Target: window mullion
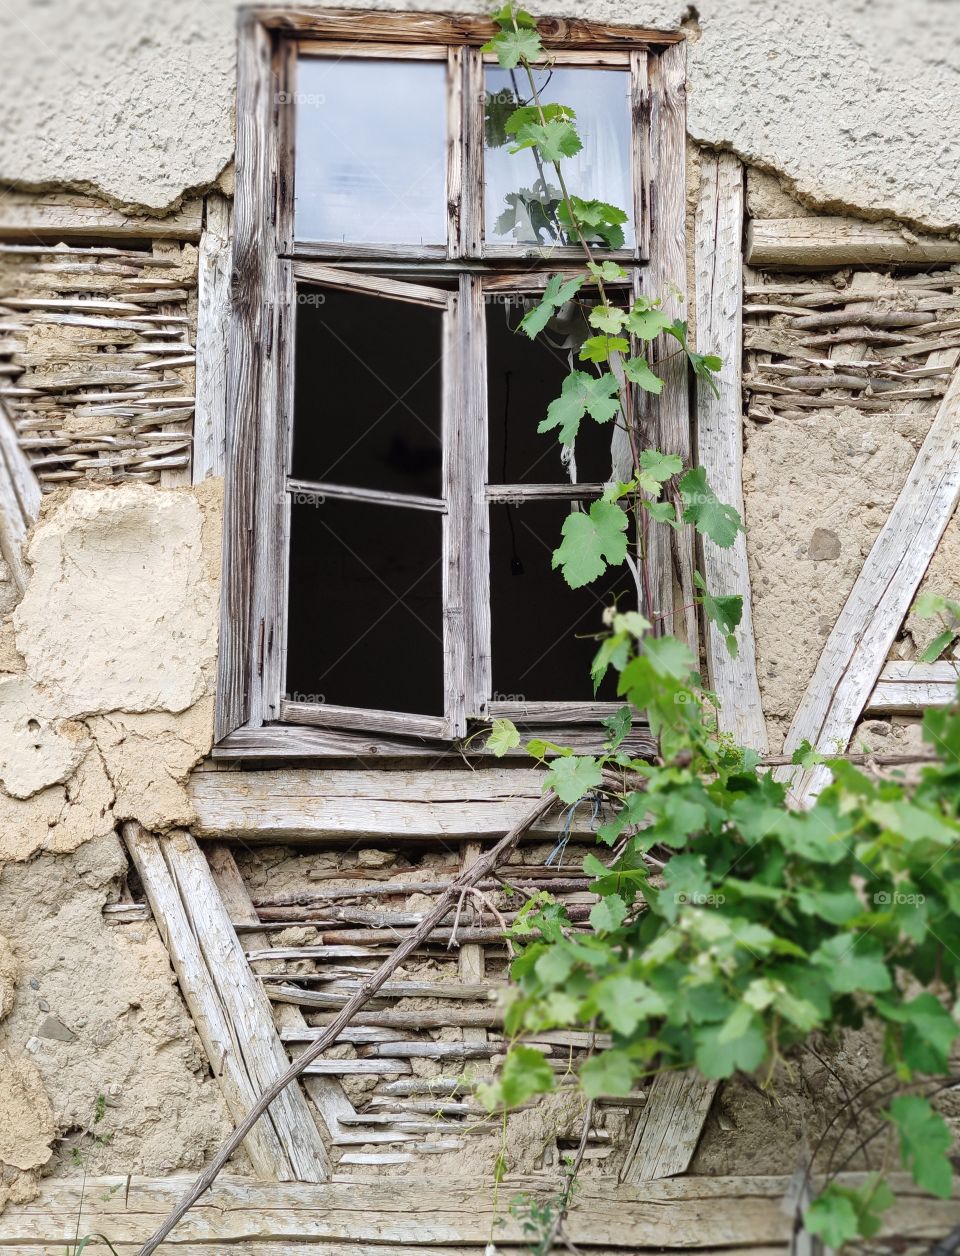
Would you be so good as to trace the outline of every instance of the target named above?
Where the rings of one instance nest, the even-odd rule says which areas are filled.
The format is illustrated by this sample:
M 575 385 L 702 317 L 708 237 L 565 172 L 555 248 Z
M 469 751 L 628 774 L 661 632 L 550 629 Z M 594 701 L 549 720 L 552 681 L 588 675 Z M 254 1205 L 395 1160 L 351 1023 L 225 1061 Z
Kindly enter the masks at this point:
M 480 258 L 482 249 L 483 193 L 484 93 L 484 78 L 482 56 L 478 48 L 464 47 L 462 51 L 463 65 L 462 120 L 461 132 L 463 157 L 461 178 L 460 251 L 462 256 Z

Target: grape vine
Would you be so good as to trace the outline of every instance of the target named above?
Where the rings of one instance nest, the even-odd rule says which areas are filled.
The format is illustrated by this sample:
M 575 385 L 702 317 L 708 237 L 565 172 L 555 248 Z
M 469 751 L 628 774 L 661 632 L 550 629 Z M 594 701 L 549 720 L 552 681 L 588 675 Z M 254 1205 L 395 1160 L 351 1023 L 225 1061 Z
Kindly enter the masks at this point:
M 486 46 L 506 69 L 524 71 L 530 98 L 499 123 L 517 153 L 529 149 L 555 174 L 559 198 L 548 203 L 556 241 L 579 243 L 585 260 L 581 271 L 554 275 L 519 327 L 532 340 L 568 302 L 578 302 L 590 331 L 578 354 L 584 369 L 571 371 L 537 429 L 571 447 L 585 422 L 620 425 L 628 441 L 632 471 L 588 507 L 568 514 L 552 562 L 573 589 L 589 584 L 611 567 L 631 563 L 637 577 L 639 610 L 610 607 L 591 672 L 595 690 L 612 669 L 623 705 L 607 723 L 603 749 L 589 756 L 534 738 L 526 749 L 547 767 L 545 781 L 569 807 L 589 796 L 602 802 L 610 816 L 598 831 L 600 849 L 582 860 L 598 898 L 587 929 L 573 927 L 561 905 L 542 892 L 528 899 L 508 933 L 517 953 L 505 1023 L 511 1046 L 497 1080 L 478 1089 L 489 1109 L 510 1108 L 555 1086 L 553 1069 L 525 1038 L 549 1029 L 588 1028 L 610 1036 L 613 1045 L 589 1056 L 577 1080 L 586 1096 L 623 1095 L 657 1071 L 695 1067 L 710 1079 L 757 1072 L 764 1086 L 774 1085 L 775 1067 L 814 1035 L 878 1021 L 895 1090 L 866 1144 L 882 1139 L 884 1171 L 898 1160 L 918 1185 L 941 1198 L 951 1194 L 950 1131 L 929 1100 L 960 1030 L 956 1018 L 960 954 L 960 711 L 955 707 L 927 711 L 923 736 L 939 758 L 909 778 L 879 780 L 842 759 L 830 759 L 833 781 L 806 812 L 787 806 L 787 786 L 759 768 L 758 756 L 716 731 L 715 706 L 687 644 L 663 632 L 667 615 L 656 615 L 648 570 L 651 528 L 693 526 L 706 545 L 731 546 L 743 526 L 738 514 L 714 495 L 703 470 L 646 444 L 638 393 L 660 394 L 664 386 L 646 347 L 672 336 L 703 386 L 714 387 L 721 360 L 690 347 L 686 322 L 668 317 L 660 300 L 642 296 L 621 307 L 615 295 L 629 275 L 601 251 L 622 245 L 627 214 L 615 206 L 569 193 L 562 163 L 583 148 L 572 108 L 541 101 L 532 67 L 547 60 L 534 18 L 508 3 L 493 16 L 499 31 Z M 877 1233 L 893 1196 L 881 1172 L 854 1188 L 830 1178 L 805 1212 L 805 1228 L 833 1247 Z M 712 592 L 697 572 L 695 600 L 735 653 L 743 600 L 736 591 Z M 655 760 L 635 759 L 624 747 L 633 725 L 641 719 L 659 742 Z M 513 723 L 497 719 L 486 745 L 501 755 L 522 741 Z M 806 745 L 793 757 L 798 766 L 825 761 Z

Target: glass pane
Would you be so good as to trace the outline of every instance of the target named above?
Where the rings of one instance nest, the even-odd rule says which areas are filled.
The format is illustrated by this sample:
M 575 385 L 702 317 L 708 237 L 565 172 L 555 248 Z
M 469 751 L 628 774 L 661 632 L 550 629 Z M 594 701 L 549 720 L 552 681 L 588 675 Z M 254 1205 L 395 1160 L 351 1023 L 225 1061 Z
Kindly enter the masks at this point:
M 295 232 L 297 239 L 336 242 L 414 244 L 446 242 L 445 63 L 408 60 L 396 61 L 347 57 L 341 59 L 305 58 L 297 62 L 296 123 Z
M 601 199 L 625 211 L 631 219 L 624 227 L 626 248 L 634 244 L 631 168 L 631 87 L 629 70 L 574 67 L 541 68 L 534 71 L 541 103 L 561 103 L 573 107 L 583 150 L 563 162 L 563 173 L 569 192 L 584 199 Z M 510 155 L 512 140 L 503 130 L 507 118 L 518 105 L 531 103 L 529 86 L 525 73 L 487 66 L 485 102 L 485 239 L 489 244 L 557 245 L 577 242 L 566 239 L 553 217 L 561 198 L 554 167 L 543 164 L 534 148 Z
M 486 312 L 489 425 L 489 483 L 554 483 L 571 481 L 568 466 L 563 463 L 556 433 L 538 434 L 537 425 L 546 415 L 549 404 L 560 395 L 563 381 L 572 369 L 584 368 L 575 356 L 583 339 L 592 334 L 577 306 L 572 303 L 533 341 L 515 330 L 524 312 L 523 298 L 505 298 L 490 293 Z M 577 482 L 604 482 L 610 478 L 613 422 L 601 425 L 586 416 L 572 450 Z
M 436 309 L 330 288 L 299 288 L 296 321 L 294 427 L 292 474 L 296 478 L 436 497 L 441 496 L 442 312 Z
M 438 513 L 326 499 L 295 501 L 292 505 L 286 690 L 290 700 L 435 715 L 443 715 L 442 576 L 442 518 Z
M 635 585 L 627 568 L 609 572 L 603 578 L 579 590 L 570 590 L 559 571 L 551 570 L 552 551 L 560 544 L 563 520 L 572 508 L 572 503 L 530 502 L 520 505 L 494 504 L 490 506 L 492 659 L 493 700 L 506 701 L 594 701 L 589 671 L 598 643 L 592 638 L 604 631 L 602 611 L 615 601 L 623 609 L 636 607 Z M 616 701 L 616 681 L 611 673 L 595 698 L 599 701 Z M 531 623 L 544 626 L 536 632 L 520 630 Z

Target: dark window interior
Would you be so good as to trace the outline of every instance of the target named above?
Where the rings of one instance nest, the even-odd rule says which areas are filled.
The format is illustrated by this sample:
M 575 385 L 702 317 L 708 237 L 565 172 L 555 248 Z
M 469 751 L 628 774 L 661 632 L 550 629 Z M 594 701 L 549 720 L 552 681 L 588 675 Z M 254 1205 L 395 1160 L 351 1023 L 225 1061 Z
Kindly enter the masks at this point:
M 441 462 L 442 312 L 436 309 L 337 289 L 299 288 L 296 316 L 296 371 L 292 473 L 295 478 L 434 497 L 441 496 Z
M 435 512 L 318 498 L 299 501 L 295 494 L 292 506 L 286 694 L 292 700 L 443 716 L 442 582 L 441 515 Z
M 614 602 L 626 610 L 636 606 L 636 593 L 630 573 L 622 568 L 580 590 L 570 590 L 559 571 L 551 570 L 552 551 L 560 544 L 562 523 L 573 504 L 566 502 L 529 502 L 517 505 L 495 503 L 490 505 L 491 567 L 492 672 L 494 700 L 590 702 L 594 697 L 588 670 L 599 643 L 591 638 L 603 632 L 602 611 Z M 612 672 L 596 696 L 597 701 L 616 700 L 615 678 Z
M 534 341 L 515 330 L 525 310 L 516 298 L 488 303 L 486 317 L 489 414 L 489 483 L 547 483 L 568 482 L 571 476 L 562 462 L 556 432 L 537 434 L 537 424 L 546 417 L 549 404 L 560 394 L 563 381 L 572 369 L 589 369 L 575 357 L 584 338 L 592 333 L 576 305 L 565 307 L 555 327 L 549 327 Z M 585 416 L 575 444 L 576 478 L 579 482 L 603 482 L 610 478 L 612 423 L 601 425 Z M 573 361 L 567 346 L 573 345 Z

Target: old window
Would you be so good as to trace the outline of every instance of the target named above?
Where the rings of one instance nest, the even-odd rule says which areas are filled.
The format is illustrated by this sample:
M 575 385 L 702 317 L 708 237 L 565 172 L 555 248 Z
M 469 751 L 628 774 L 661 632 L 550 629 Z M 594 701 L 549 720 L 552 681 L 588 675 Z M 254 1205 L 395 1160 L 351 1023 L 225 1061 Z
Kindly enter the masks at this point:
M 616 436 L 592 426 L 567 460 L 534 428 L 572 365 L 586 330 L 582 310 L 562 310 L 536 343 L 514 332 L 551 273 L 581 261 L 556 221 L 560 191 L 533 151 L 511 156 L 503 122 L 529 95 L 526 82 L 480 50 L 491 31 L 484 20 L 422 15 L 264 11 L 247 18 L 241 32 L 228 486 L 218 736 L 251 753 L 343 753 L 355 747 L 401 752 L 417 743 L 437 747 L 468 735 L 471 722 L 502 714 L 543 731 L 597 724 L 616 694 L 589 692 L 588 665 L 603 606 L 637 604 L 630 573 L 573 593 L 549 567 L 565 514 L 594 499 L 617 469 Z M 551 62 L 537 73 L 542 96 L 574 105 L 586 143 L 569 172 L 578 194 L 612 200 L 629 211 L 622 239 L 597 241 L 599 251 L 626 264 L 635 294 L 663 282 L 665 247 L 678 239 L 674 223 L 657 260 L 656 182 L 677 182 L 657 135 L 658 116 L 677 109 L 657 59 L 680 50 L 672 36 L 557 21 L 545 31 Z

